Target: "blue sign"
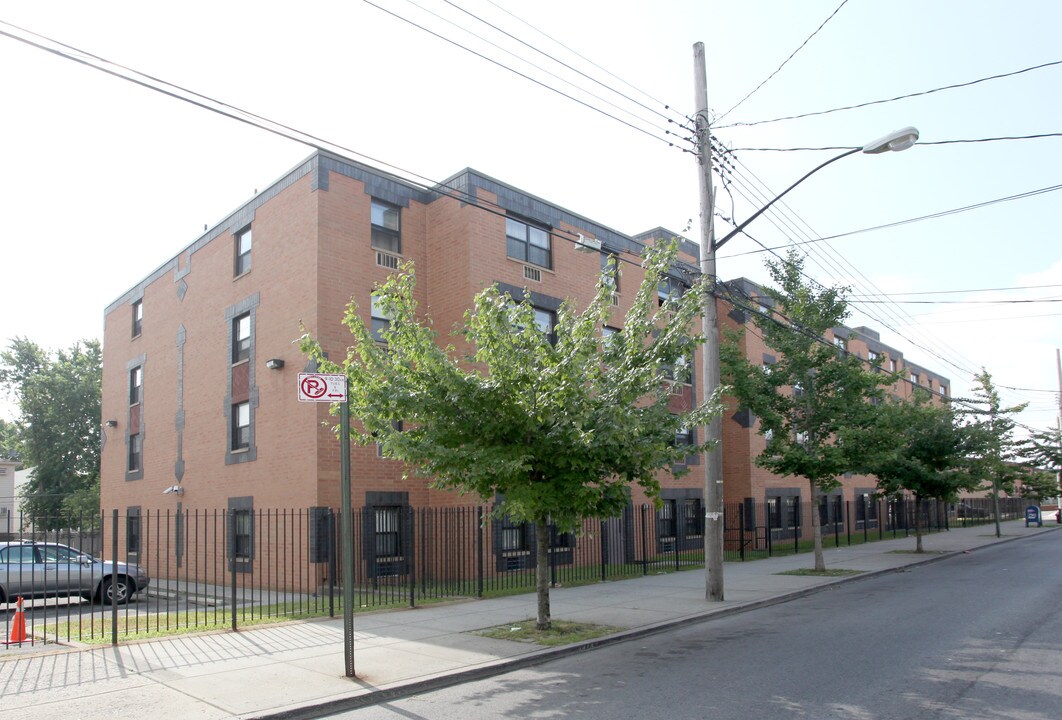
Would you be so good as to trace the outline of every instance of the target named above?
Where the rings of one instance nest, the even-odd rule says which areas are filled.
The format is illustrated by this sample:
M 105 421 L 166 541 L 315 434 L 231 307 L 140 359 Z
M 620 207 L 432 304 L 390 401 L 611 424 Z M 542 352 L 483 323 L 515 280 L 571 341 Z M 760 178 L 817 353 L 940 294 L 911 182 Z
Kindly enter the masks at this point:
M 1028 506 L 1025 511 L 1026 527 L 1029 527 L 1030 523 L 1035 523 L 1038 527 L 1042 527 L 1042 518 L 1040 508 L 1037 506 Z

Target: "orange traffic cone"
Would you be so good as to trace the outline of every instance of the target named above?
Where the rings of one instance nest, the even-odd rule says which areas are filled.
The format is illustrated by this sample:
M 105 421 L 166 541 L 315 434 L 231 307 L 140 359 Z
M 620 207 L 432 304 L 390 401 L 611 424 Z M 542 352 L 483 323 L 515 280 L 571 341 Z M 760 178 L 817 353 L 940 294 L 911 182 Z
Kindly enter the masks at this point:
M 11 632 L 8 644 L 19 644 L 27 640 L 25 617 L 23 606 L 23 598 L 18 596 L 17 601 L 16 611 L 13 619 Z

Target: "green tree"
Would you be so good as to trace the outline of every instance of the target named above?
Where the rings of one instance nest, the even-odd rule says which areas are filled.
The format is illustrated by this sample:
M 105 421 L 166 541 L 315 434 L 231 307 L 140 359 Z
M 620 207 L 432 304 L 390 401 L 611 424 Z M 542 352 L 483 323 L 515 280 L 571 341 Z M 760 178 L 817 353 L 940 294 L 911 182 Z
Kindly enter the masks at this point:
M 974 399 L 965 401 L 968 407 L 966 414 L 971 418 L 967 428 L 973 441 L 971 457 L 973 473 L 981 480 L 981 487 L 988 489 L 992 499 L 996 538 L 1001 536 L 999 498 L 1001 492 L 1014 493 L 1016 481 L 1024 475 L 1025 469 L 1020 461 L 1024 446 L 1024 442 L 1016 437 L 1017 422 L 1015 416 L 1026 408 L 1027 403 L 1007 407 L 1003 406 L 990 374 L 984 368 L 975 376 Z
M 21 508 L 39 527 L 54 528 L 68 526 L 73 518 L 64 515 L 64 509 L 75 508 L 97 512 L 99 500 L 101 389 L 101 354 L 99 342 L 91 339 L 51 354 L 26 338 L 15 338 L 0 356 L 0 382 L 15 399 L 20 413 L 18 434 L 23 466 L 34 468 L 32 479 L 23 490 Z
M 411 263 L 378 288 L 374 297 L 390 321 L 380 344 L 360 318 L 352 301 L 345 318 L 354 338 L 342 365 L 329 362 L 316 341 L 304 336 L 301 346 L 323 369 L 347 373 L 351 413 L 363 427 L 352 426 L 351 439 L 362 444 L 381 443 L 385 455 L 406 462 L 411 471 L 429 480 L 433 487 L 474 494 L 486 501 L 501 500 L 497 513 L 515 522 L 533 524 L 536 541 L 537 624 L 542 630 L 550 627 L 548 553 L 551 523 L 560 532 L 578 531 L 584 518 L 616 516 L 629 504 L 629 484 L 636 483 L 653 499 L 659 498 L 658 470 L 670 471 L 689 454 L 706 449 L 707 443 L 676 444 L 682 430 L 702 425 L 719 410 L 714 398 L 681 413 L 673 410 L 672 376 L 689 372 L 693 351 L 702 338 L 689 332 L 707 297 L 702 283 L 658 306 L 657 289 L 676 253 L 675 243 L 647 249 L 643 262 L 646 274 L 620 332 L 603 338 L 603 327 L 620 324 L 610 320 L 612 285 L 604 273 L 594 298 L 581 313 L 566 301 L 559 309 L 554 333 L 543 332 L 532 307 L 492 287 L 478 294 L 460 330 L 472 353 L 464 358 L 453 346 L 441 347 L 429 321 L 419 317 L 413 295 L 415 279 Z
M 819 509 L 823 494 L 840 485 L 837 477 L 859 465 L 861 449 L 855 429 L 871 426 L 874 414 L 869 400 L 880 395 L 887 376 L 864 367 L 863 361 L 826 341 L 826 333 L 841 324 L 848 314 L 843 289 L 814 287 L 802 278 L 803 259 L 793 250 L 784 261 L 766 263 L 771 276 L 780 289 L 764 288 L 766 295 L 774 300 L 783 318 L 757 311 L 752 320 L 768 346 L 780 355 L 774 364 L 762 366 L 751 363 L 740 347 L 740 334 L 730 334 L 721 350 L 721 365 L 725 381 L 731 384 L 737 401 L 760 418 L 759 432 L 768 438 L 765 451 L 755 459 L 757 464 L 779 475 L 803 477 L 810 486 L 816 572 L 825 570 Z M 837 441 L 846 434 L 852 437 L 843 442 Z
M 893 402 L 879 406 L 875 425 L 872 429 L 872 444 L 868 444 L 867 460 L 860 470 L 877 476 L 879 489 L 887 496 L 904 491 L 911 493 L 915 500 L 915 522 L 916 552 L 923 552 L 921 520 L 924 500 L 935 499 L 952 502 L 961 490 L 973 490 L 980 484 L 979 479 L 970 473 L 967 462 L 968 436 L 959 416 L 951 405 L 934 405 L 925 391 L 918 390 L 911 402 Z
M 19 443 L 18 438 L 19 428 L 17 424 L 0 418 L 0 459 L 15 458 L 20 457 Z

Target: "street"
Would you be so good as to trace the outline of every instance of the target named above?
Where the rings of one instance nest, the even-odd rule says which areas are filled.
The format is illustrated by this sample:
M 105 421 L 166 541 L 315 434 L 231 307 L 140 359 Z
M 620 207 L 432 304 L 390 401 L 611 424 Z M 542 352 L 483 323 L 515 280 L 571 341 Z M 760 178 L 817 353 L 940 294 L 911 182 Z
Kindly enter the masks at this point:
M 931 718 L 1056 718 L 1062 716 L 1062 592 L 1062 533 L 1050 533 L 1021 542 L 1006 543 L 930 564 L 853 583 L 782 604 L 591 651 L 524 670 L 337 716 L 361 720 L 419 718 L 430 720 L 492 718 L 656 718 L 725 720 L 729 718 L 854 718 L 860 720 L 909 720 Z

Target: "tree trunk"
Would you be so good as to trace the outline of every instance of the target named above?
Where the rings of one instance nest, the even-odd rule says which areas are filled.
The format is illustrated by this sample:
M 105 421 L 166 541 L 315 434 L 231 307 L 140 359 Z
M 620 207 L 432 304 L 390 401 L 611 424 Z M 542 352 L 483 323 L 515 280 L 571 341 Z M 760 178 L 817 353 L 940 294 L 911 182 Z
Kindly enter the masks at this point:
M 537 604 L 537 618 L 536 629 L 541 630 L 548 630 L 551 626 L 549 587 L 550 574 L 549 569 L 549 561 L 550 529 L 546 520 L 539 520 L 535 522 L 536 540 L 536 582 Z
M 823 572 L 826 570 L 823 553 L 820 507 L 822 494 L 821 489 L 817 483 L 813 481 L 811 483 L 811 519 L 813 531 L 815 572 Z
M 916 553 L 920 553 L 924 552 L 923 548 L 922 533 L 921 516 L 923 499 L 921 495 L 915 495 L 915 517 Z

